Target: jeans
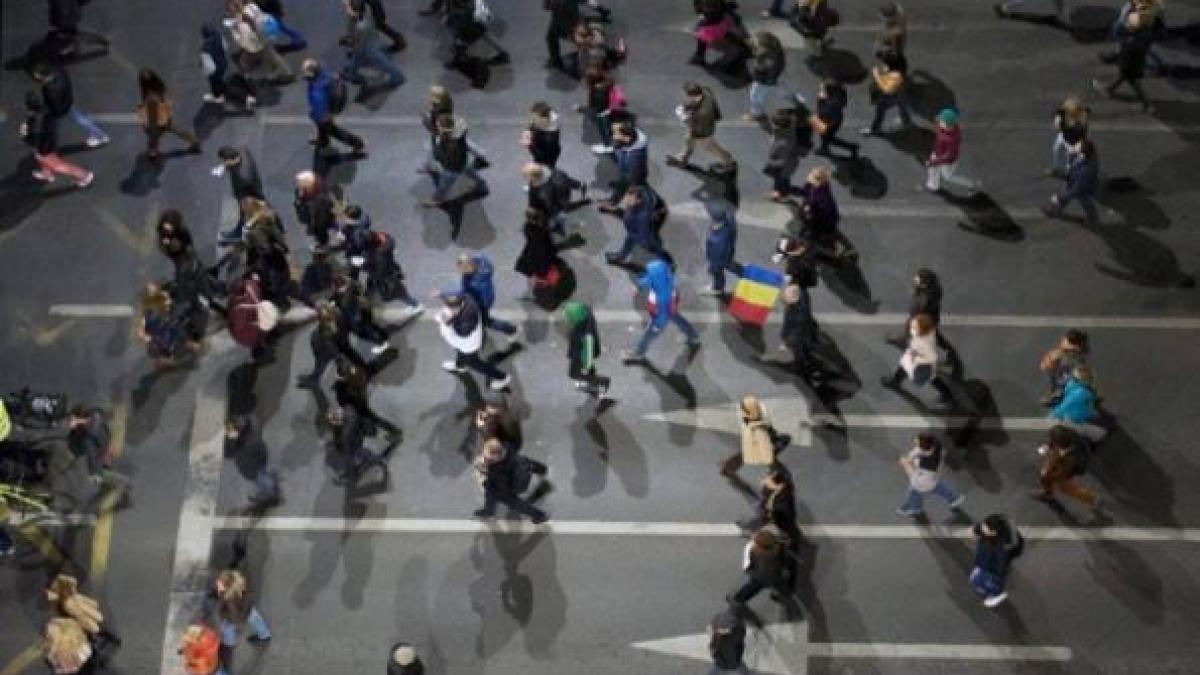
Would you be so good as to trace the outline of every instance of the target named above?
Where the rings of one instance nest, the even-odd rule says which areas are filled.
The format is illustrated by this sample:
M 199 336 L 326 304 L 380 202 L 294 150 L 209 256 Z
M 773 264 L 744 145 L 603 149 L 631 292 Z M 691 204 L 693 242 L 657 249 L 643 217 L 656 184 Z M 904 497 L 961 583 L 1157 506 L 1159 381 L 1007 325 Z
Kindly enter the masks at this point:
M 638 357 L 644 356 L 650 345 L 665 329 L 665 325 L 661 327 L 656 327 L 652 319 L 648 324 L 643 334 L 637 343 L 634 350 Z M 694 327 L 678 313 L 671 315 L 669 321 L 677 326 L 690 344 L 700 343 L 700 336 Z
M 1064 191 L 1056 195 L 1056 203 L 1053 208 L 1054 212 L 1059 213 L 1074 199 L 1078 200 L 1086 215 L 1087 222 L 1094 225 L 1099 223 L 1099 216 L 1093 195 L 1085 194 L 1073 195 Z
M 505 505 L 511 510 L 531 518 L 541 519 L 545 517 L 545 512 L 523 499 L 518 495 L 506 492 L 502 493 L 492 490 L 485 492 L 484 504 L 481 510 L 483 515 L 491 517 L 494 513 L 497 502 Z
M 476 192 L 486 196 L 489 192 L 489 188 L 486 182 L 473 167 L 473 157 L 468 159 L 466 166 L 460 171 L 453 171 L 445 169 L 441 164 L 435 161 L 428 162 L 426 167 L 434 183 L 434 188 L 433 202 L 444 202 L 460 176 L 466 174 L 476 185 Z
M 246 620 L 255 636 L 263 640 L 271 639 L 271 633 L 265 620 L 256 608 L 252 606 Z M 238 625 L 234 623 L 221 618 L 220 627 L 221 643 L 226 646 L 235 646 L 237 642 Z
M 69 112 L 74 122 L 85 130 L 89 138 L 97 139 L 103 142 L 108 142 L 110 138 L 92 119 L 79 109 L 78 105 L 73 105 Z
M 780 85 L 768 85 L 757 82 L 752 82 L 749 93 L 749 112 L 756 117 L 764 117 L 767 113 L 767 104 L 774 98 L 781 108 L 795 107 L 797 100 L 795 95 Z
M 478 352 L 467 354 L 462 352 L 456 351 L 455 365 L 460 368 L 468 367 L 484 375 L 490 381 L 499 380 L 503 380 L 508 376 L 501 371 L 492 363 L 482 358 Z
M 979 567 L 974 567 L 969 576 L 969 582 L 974 590 L 982 597 L 991 597 L 1002 593 L 1004 589 L 1005 577 L 983 569 Z
M 926 188 L 931 191 L 938 191 L 942 189 L 945 183 L 958 186 L 970 191 L 977 189 L 974 181 L 956 175 L 957 162 L 932 166 L 927 167 Z
M 904 127 L 909 127 L 912 123 L 911 114 L 906 101 L 901 93 L 890 95 L 881 95 L 875 105 L 875 115 L 870 127 L 870 133 L 875 134 L 881 133 L 884 119 L 889 108 L 896 107 Z
M 905 500 L 901 506 L 901 510 L 912 513 L 918 513 L 923 511 L 923 505 L 924 493 L 910 487 Z M 960 495 L 944 481 L 939 479 L 931 492 L 942 498 L 949 504 L 953 503 Z
M 657 238 L 649 242 L 643 242 L 638 240 L 632 236 L 627 234 L 624 239 L 622 245 L 615 255 L 618 260 L 625 260 L 630 256 L 635 248 L 639 246 L 652 255 L 662 258 L 670 263 L 672 259 L 663 247 L 661 241 Z
M 358 83 L 364 83 L 360 70 L 364 67 L 369 67 L 386 74 L 388 78 L 387 86 L 399 86 L 405 81 L 405 77 L 379 45 L 367 44 L 355 48 L 351 54 L 351 61 L 344 74 L 347 80 Z

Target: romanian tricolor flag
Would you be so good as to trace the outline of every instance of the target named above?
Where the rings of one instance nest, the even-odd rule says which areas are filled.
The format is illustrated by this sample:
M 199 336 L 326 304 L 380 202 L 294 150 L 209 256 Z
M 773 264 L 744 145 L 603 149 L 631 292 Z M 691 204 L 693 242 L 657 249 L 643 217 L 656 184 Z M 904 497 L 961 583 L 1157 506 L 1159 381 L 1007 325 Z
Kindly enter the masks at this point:
M 759 325 L 765 324 L 772 308 L 782 289 L 784 278 L 782 272 L 752 265 L 744 265 L 742 274 L 734 289 L 733 296 L 728 306 L 730 313 L 741 322 Z

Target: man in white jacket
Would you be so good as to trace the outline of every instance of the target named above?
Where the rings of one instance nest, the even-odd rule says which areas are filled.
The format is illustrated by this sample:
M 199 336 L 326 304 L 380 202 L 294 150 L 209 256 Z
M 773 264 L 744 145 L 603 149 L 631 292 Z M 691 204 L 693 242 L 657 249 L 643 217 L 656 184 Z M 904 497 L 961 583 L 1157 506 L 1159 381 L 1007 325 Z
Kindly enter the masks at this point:
M 473 299 L 458 291 L 444 293 L 440 295 L 444 305 L 435 317 L 442 337 L 456 351 L 455 359 L 443 362 L 442 366 L 446 371 L 457 374 L 464 374 L 468 367 L 484 375 L 488 380 L 490 388 L 496 391 L 502 391 L 510 385 L 512 377 L 498 369 L 495 365 L 481 357 L 484 335 L 482 317 L 479 307 Z

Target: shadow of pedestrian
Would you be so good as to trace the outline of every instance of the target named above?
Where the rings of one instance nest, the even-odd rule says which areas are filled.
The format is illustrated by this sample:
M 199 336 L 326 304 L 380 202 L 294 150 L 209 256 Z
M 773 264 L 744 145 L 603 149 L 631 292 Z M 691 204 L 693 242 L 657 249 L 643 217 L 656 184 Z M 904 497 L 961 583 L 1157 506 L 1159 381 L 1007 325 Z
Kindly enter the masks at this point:
M 806 66 L 813 75 L 822 80 L 831 79 L 838 81 L 844 84 L 858 84 L 864 81 L 868 74 L 868 70 L 858 55 L 851 51 L 828 46 L 820 57 L 804 59 Z
M 887 194 L 889 186 L 887 176 L 878 169 L 870 158 L 862 155 L 856 158 L 840 157 L 829 157 L 834 166 L 833 177 L 838 183 L 846 186 L 852 196 L 862 199 L 880 199 Z
M 141 153 L 137 156 L 129 174 L 119 184 L 119 191 L 134 196 L 144 196 L 160 188 L 159 178 L 165 165 L 164 160 L 151 161 L 145 153 Z
M 913 70 L 906 85 L 906 97 L 915 116 L 933 122 L 940 111 L 946 108 L 958 109 L 956 97 L 954 93 L 944 82 L 925 69 Z
M 986 192 L 979 192 L 972 196 L 962 197 L 943 192 L 942 197 L 945 202 L 959 208 L 963 211 L 964 220 L 960 220 L 955 224 L 962 230 L 990 238 L 999 242 L 1016 243 L 1025 240 L 1025 231 L 1007 211 Z

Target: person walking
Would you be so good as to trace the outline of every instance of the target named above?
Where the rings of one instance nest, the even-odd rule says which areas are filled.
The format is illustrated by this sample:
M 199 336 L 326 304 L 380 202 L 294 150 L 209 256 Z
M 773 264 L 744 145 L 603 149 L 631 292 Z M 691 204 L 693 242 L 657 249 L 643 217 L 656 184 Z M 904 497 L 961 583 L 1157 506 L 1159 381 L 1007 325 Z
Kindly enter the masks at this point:
M 58 675 L 92 675 L 98 672 L 99 666 L 96 651 L 90 643 L 84 630 L 74 619 L 63 617 L 49 619 L 45 627 L 43 647 L 46 661 L 51 673 Z
M 526 208 L 523 228 L 524 244 L 514 264 L 514 270 L 526 277 L 530 293 L 527 297 L 532 297 L 538 289 L 555 287 L 562 279 L 564 265 L 558 255 L 561 246 L 554 241 L 545 212 L 536 209 Z
M 769 31 L 762 31 L 755 34 L 751 42 L 751 53 L 750 72 L 752 80 L 749 95 L 749 111 L 743 115 L 743 120 L 762 124 L 768 121 L 768 104 L 773 98 L 784 108 L 793 107 L 796 102 L 796 95 L 781 87 L 780 83 L 786 64 L 785 54 L 778 37 Z
M 789 110 L 778 110 L 771 118 L 772 137 L 765 167 L 762 172 L 772 179 L 772 191 L 768 194 L 768 198 L 778 203 L 790 198 L 792 190 L 791 178 L 798 167 L 802 154 L 799 142 L 799 135 L 802 131 L 808 139 L 808 147 L 804 148 L 803 152 L 807 152 L 811 147 L 811 133 L 807 126 L 799 129 L 796 124 L 808 124 L 806 117 L 799 117 Z
M 366 16 L 373 24 L 375 29 L 388 37 L 392 44 L 387 48 L 389 52 L 395 53 L 405 50 L 407 46 L 407 42 L 402 33 L 388 23 L 386 11 L 382 0 L 351 0 L 355 5 L 355 14 Z M 355 27 L 352 19 L 348 24 L 346 35 L 338 41 L 340 45 L 349 46 L 353 43 Z
M 460 292 L 473 299 L 478 306 L 484 328 L 495 330 L 508 336 L 510 348 L 520 340 L 518 327 L 511 323 L 494 317 L 490 314 L 496 298 L 494 279 L 494 266 L 486 254 L 479 252 L 474 254 L 462 253 L 457 259 L 456 268 L 460 276 Z
M 378 467 L 383 475 L 387 477 L 389 470 L 386 458 L 398 439 L 389 433 L 389 446 L 383 452 L 377 453 L 365 448 L 366 436 L 373 435 L 375 428 L 368 416 L 357 405 L 340 404 L 329 412 L 327 419 L 334 433 L 334 446 L 340 456 L 340 470 L 333 483 L 337 485 L 354 485 L 363 473 L 372 467 Z
M 568 374 L 576 389 L 582 391 L 595 398 L 605 399 L 612 379 L 599 375 L 596 368 L 596 359 L 601 355 L 601 342 L 597 323 L 590 306 L 578 301 L 569 301 L 563 305 L 563 315 L 566 321 L 568 332 Z
M 535 526 L 545 522 L 550 518 L 546 512 L 532 504 L 521 496 L 528 489 L 533 475 L 546 476 L 549 468 L 543 463 L 518 454 L 507 448 L 496 438 L 489 438 L 484 443 L 481 453 L 473 463 L 473 468 L 484 492 L 484 505 L 472 513 L 477 518 L 494 518 L 497 503 L 503 504 L 513 511 L 529 517 Z
M 73 456 L 85 459 L 88 475 L 95 484 L 118 491 L 128 491 L 133 483 L 129 478 L 117 472 L 113 466 L 115 462 L 111 431 L 106 414 L 98 408 L 88 408 L 77 404 L 71 409 L 68 421 L 67 438 L 67 446 Z
M 179 128 L 175 123 L 173 104 L 168 96 L 167 87 L 157 73 L 149 69 L 142 69 L 137 76 L 141 99 L 137 109 L 137 115 L 148 139 L 147 157 L 152 161 L 160 159 L 159 142 L 164 133 L 172 133 L 188 143 L 186 151 L 190 153 L 199 153 L 201 149 L 199 141 L 193 131 Z
M 966 497 L 958 492 L 943 479 L 940 474 L 943 466 L 943 448 L 941 442 L 931 433 L 923 432 L 914 437 L 912 449 L 900 458 L 899 464 L 908 476 L 909 484 L 906 498 L 902 505 L 896 509 L 897 514 L 907 517 L 919 517 L 924 515 L 924 495 L 931 492 L 942 498 L 955 511 L 959 510 L 966 501 Z
M 265 195 L 261 178 L 253 155 L 246 147 L 223 146 L 218 149 L 217 155 L 221 162 L 212 172 L 217 177 L 228 173 L 233 197 L 239 207 L 239 215 L 237 223 L 229 230 L 218 233 L 220 242 L 236 242 L 242 240 L 244 227 L 247 215 L 241 208 L 247 198 L 265 201 Z
M 425 675 L 424 665 L 413 646 L 401 640 L 391 647 L 387 664 L 386 675 Z
M 887 2 L 879 6 L 878 12 L 883 25 L 875 37 L 873 50 L 873 54 L 878 58 L 885 54 L 894 54 L 904 58 L 907 41 L 907 15 L 903 8 L 896 2 Z
M 435 316 L 441 336 L 455 350 L 455 359 L 441 363 L 443 369 L 451 373 L 464 374 L 468 367 L 484 375 L 491 389 L 497 391 L 504 391 L 511 383 L 511 376 L 499 370 L 492 362 L 481 357 L 484 338 L 482 315 L 480 308 L 474 299 L 460 291 L 452 291 L 439 294 L 444 306 Z
M 584 183 L 573 178 L 561 170 L 531 162 L 526 162 L 521 169 L 528 195 L 528 207 L 545 213 L 551 231 L 564 236 L 568 211 L 588 203 L 587 188 Z M 580 197 L 576 200 L 572 199 L 573 193 L 578 192 Z
M 1021 555 L 1024 549 L 1024 540 L 1008 520 L 1002 514 L 991 514 L 972 528 L 975 539 L 975 557 L 969 577 L 969 582 L 976 593 L 982 597 L 984 606 L 990 608 L 995 608 L 1007 600 L 1008 594 L 1005 588 L 1007 578 L 1014 560 Z
M 1095 388 L 1092 370 L 1088 365 L 1080 363 L 1074 367 L 1064 386 L 1061 400 L 1050 409 L 1048 417 L 1069 426 L 1093 442 L 1100 442 L 1107 434 L 1107 430 L 1098 424 L 1099 413 L 1098 406 L 1098 396 Z
M 836 262 L 851 261 L 857 258 L 858 254 L 854 246 L 839 228 L 840 212 L 831 187 L 832 173 L 828 166 L 818 166 L 809 171 L 805 183 L 799 190 L 801 201 L 799 207 L 799 214 L 803 224 L 802 231 L 803 237 L 807 239 L 821 256 Z
M 981 187 L 981 183 L 959 176 L 957 172 L 962 137 L 957 112 L 954 108 L 944 108 L 937 114 L 934 146 L 926 162 L 926 180 L 917 188 L 936 194 L 944 193 L 946 183 L 964 188 L 967 197 L 971 197 L 978 193 Z
M 1045 175 L 1066 178 L 1069 164 L 1070 147 L 1077 145 L 1087 138 L 1089 121 L 1091 110 L 1077 97 L 1072 95 L 1067 97 L 1055 113 L 1054 124 L 1057 133 L 1053 139 L 1050 168 L 1046 170 Z
M 254 0 L 255 4 L 266 14 L 270 16 L 268 23 L 270 28 L 268 37 L 275 41 L 281 36 L 287 37 L 286 51 L 301 51 L 307 47 L 307 41 L 303 35 L 286 21 L 282 0 Z
M 883 125 L 888 110 L 895 107 L 900 117 L 902 130 L 912 126 L 911 114 L 905 96 L 904 88 L 906 81 L 903 58 L 895 54 L 881 55 L 871 70 L 871 79 L 869 91 L 871 100 L 875 107 L 874 117 L 870 125 L 860 130 L 863 136 L 877 136 L 883 134 Z
M 559 119 L 558 113 L 545 101 L 536 101 L 530 108 L 527 127 L 521 132 L 520 145 L 527 149 L 533 162 L 554 169 L 561 154 Z
M 941 359 L 937 345 L 937 329 L 931 317 L 927 314 L 918 314 L 909 321 L 909 333 L 905 347 L 898 366 L 892 375 L 881 378 L 881 385 L 887 388 L 898 390 L 904 379 L 912 379 L 917 386 L 932 385 L 937 392 L 942 402 L 949 402 L 953 400 L 951 392 L 939 373 Z
M 788 447 L 791 441 L 791 435 L 779 433 L 771 423 L 767 409 L 756 396 L 747 395 L 742 398 L 738 407 L 738 416 L 741 441 L 739 450 L 718 463 L 721 475 L 727 478 L 735 478 L 739 469 L 744 464 L 759 466 L 772 466 L 776 464 L 778 454 Z
M 256 91 L 250 80 L 239 75 L 229 77 L 230 58 L 224 40 L 218 27 L 214 22 L 206 22 L 201 27 L 201 67 L 209 86 L 209 91 L 201 96 L 204 102 L 224 107 L 226 98 L 231 92 L 230 83 L 236 84 L 236 92 L 240 94 L 243 107 L 249 111 L 253 111 L 257 104 Z
M 493 56 L 485 62 L 489 65 L 505 65 L 511 62 L 511 56 L 496 39 L 489 34 L 487 23 L 491 16 L 491 11 L 483 0 L 445 0 L 446 10 L 445 23 L 453 39 L 451 61 L 445 64 L 447 68 L 462 68 L 471 66 L 471 59 L 468 52 L 473 43 L 483 41 L 494 50 Z
M 608 199 L 598 205 L 598 209 L 603 213 L 615 214 L 620 211 L 619 203 L 630 187 L 647 185 L 648 175 L 648 136 L 629 121 L 623 121 L 613 125 L 612 135 L 613 156 L 618 172 L 618 178 L 610 183 L 611 191 Z
M 591 151 L 596 154 L 607 154 L 613 152 L 613 128 L 617 117 L 624 116 L 627 100 L 623 90 L 607 70 L 598 67 L 594 67 L 584 72 L 583 83 L 587 98 L 585 104 L 577 104 L 575 108 L 576 112 L 585 113 L 590 116 L 597 130 L 599 142 L 591 146 Z
M 1048 387 L 1046 392 L 1041 398 L 1041 404 L 1050 406 L 1056 405 L 1061 401 L 1066 383 L 1077 366 L 1088 364 L 1090 356 L 1090 341 L 1087 333 L 1079 329 L 1070 329 L 1062 336 L 1057 344 L 1043 355 L 1039 363 L 1039 369 L 1047 375 Z
M 929 316 L 935 329 L 940 329 L 941 305 L 943 294 L 943 288 L 937 275 L 934 271 L 927 268 L 918 268 L 911 279 L 912 287 L 912 294 L 910 299 L 908 316 L 904 326 L 899 334 L 887 337 L 884 341 L 902 348 L 908 343 L 908 330 L 911 320 L 921 314 Z M 939 348 L 949 351 L 951 347 L 938 330 L 937 343 Z
M 570 41 L 576 27 L 582 20 L 578 0 L 544 0 L 542 8 L 550 13 L 550 17 L 545 37 L 548 55 L 545 67 L 567 72 L 568 68 L 562 57 L 560 41 L 565 40 Z
M 339 312 L 339 321 L 343 323 L 349 332 L 374 345 L 371 349 L 372 355 L 377 356 L 391 349 L 387 333 L 376 323 L 368 301 L 359 282 L 344 274 L 338 274 L 334 279 L 333 293 L 330 299 Z
M 1123 83 L 1127 83 L 1134 92 L 1142 107 L 1143 112 L 1154 113 L 1154 108 L 1142 88 L 1141 81 L 1145 74 L 1146 60 L 1152 44 L 1153 30 L 1151 25 L 1143 21 L 1143 14 L 1137 11 L 1128 13 L 1120 37 L 1120 45 L 1117 58 L 1118 78 L 1106 87 L 1099 79 L 1092 79 L 1092 87 L 1096 92 L 1109 97 L 1113 97 L 1117 88 Z
M 97 601 L 79 591 L 79 582 L 75 577 L 67 574 L 58 574 L 51 581 L 45 590 L 46 598 L 58 616 L 74 620 L 83 630 L 95 648 L 100 649 L 107 645 L 118 647 L 122 644 L 121 639 L 110 630 Z
M 715 615 L 708 628 L 709 638 L 709 653 L 714 664 L 708 675 L 719 675 L 723 673 L 732 672 L 741 675 L 751 675 L 743 659 L 745 649 L 746 629 L 745 622 L 740 613 L 729 607 Z
M 700 294 L 715 297 L 724 297 L 726 293 L 726 271 L 740 277 L 744 271 L 742 265 L 736 261 L 737 226 L 735 206 L 724 198 L 709 198 L 704 201 L 705 208 L 712 222 L 707 233 L 705 243 L 705 254 L 708 271 L 711 277 L 711 282 Z
M 238 643 L 238 635 L 243 626 L 248 625 L 252 633 L 247 640 L 254 644 L 265 645 L 272 640 L 272 634 L 266 621 L 258 609 L 249 591 L 247 579 L 242 572 L 236 569 L 222 569 L 216 576 L 208 596 L 208 601 L 217 619 L 221 641 L 221 667 L 217 673 L 224 675 L 232 670 L 233 653 Z
M 663 246 L 659 233 L 665 216 L 665 206 L 660 198 L 649 186 L 630 186 L 619 205 L 625 230 L 625 237 L 621 246 L 616 252 L 605 252 L 605 261 L 611 265 L 624 265 L 636 246 L 653 256 L 671 262 L 672 258 Z
M 1094 143 L 1090 138 L 1085 138 L 1076 145 L 1069 148 L 1069 156 L 1066 183 L 1063 190 L 1051 196 L 1049 206 L 1042 209 L 1047 216 L 1061 219 L 1065 207 L 1074 200 L 1079 202 L 1085 213 L 1087 225 L 1096 226 L 1100 224 L 1100 218 L 1095 202 L 1095 197 L 1099 190 L 1100 179 L 1099 157 Z
M 58 152 L 57 127 L 53 116 L 38 92 L 28 91 L 25 99 L 26 115 L 19 128 L 19 133 L 27 144 L 31 146 L 38 168 L 31 173 L 34 178 L 45 183 L 53 183 L 56 179 L 56 175 L 64 175 L 73 179 L 77 187 L 85 188 L 91 185 L 95 177 L 93 173 L 63 158 Z
M 763 589 L 771 589 L 771 598 L 781 602 L 789 595 L 786 558 L 790 544 L 781 530 L 773 525 L 766 525 L 755 532 L 746 546 L 743 555 L 743 583 L 737 590 L 726 595 L 727 602 L 736 607 L 743 607 Z
M 34 81 L 39 85 L 42 100 L 55 123 L 68 116 L 86 132 L 85 143 L 89 148 L 95 148 L 109 143 L 111 139 L 91 118 L 80 109 L 75 100 L 73 86 L 68 73 L 64 68 L 48 61 L 39 61 L 32 66 L 31 75 Z
M 490 191 L 487 183 L 477 171 L 477 167 L 486 165 L 486 160 L 471 145 L 467 139 L 467 123 L 460 117 L 448 114 L 441 114 L 436 121 L 437 134 L 433 137 L 431 158 L 420 171 L 429 174 L 434 184 L 434 193 L 431 199 L 421 201 L 422 206 L 429 208 L 442 206 L 448 201 L 448 197 L 459 177 L 465 174 L 475 185 L 469 196 L 479 199 L 486 197 Z
M 838 13 L 829 4 L 829 0 L 797 0 L 796 9 L 791 15 L 790 22 L 793 28 L 804 37 L 807 54 L 806 60 L 812 61 L 823 57 L 827 46 L 832 40 L 828 35 L 829 29 L 839 23 L 840 19 Z
M 732 171 L 735 163 L 732 155 L 715 140 L 716 127 L 721 118 L 721 113 L 715 97 L 711 90 L 694 82 L 689 82 L 684 85 L 685 100 L 676 110 L 676 114 L 686 127 L 686 134 L 684 147 L 678 154 L 666 156 L 667 165 L 678 167 L 687 167 L 696 148 L 701 147 L 717 157 L 720 161 L 719 168 L 725 172 Z
M 1079 483 L 1077 478 L 1087 473 L 1091 452 L 1089 442 L 1069 427 L 1062 425 L 1055 425 L 1049 429 L 1046 442 L 1036 450 L 1042 462 L 1038 474 L 1039 487 L 1030 492 L 1032 497 L 1050 503 L 1055 501 L 1055 491 L 1060 492 L 1076 500 L 1093 512 L 1097 511 L 1101 499 L 1095 492 Z
M 291 67 L 278 51 L 266 34 L 265 25 L 268 20 L 267 15 L 255 3 L 242 0 L 228 0 L 227 5 L 227 17 L 224 24 L 230 31 L 233 39 L 239 48 L 236 60 L 243 73 L 250 73 L 265 68 L 269 68 L 269 78 L 280 84 L 290 84 L 295 78 Z
M 848 102 L 848 97 L 844 86 L 835 79 L 824 79 L 819 87 L 817 101 L 817 111 L 806 120 L 821 142 L 814 154 L 833 157 L 829 147 L 837 147 L 850 151 L 850 159 L 854 160 L 858 159 L 859 145 L 839 138 L 837 134 L 844 122 L 844 110 Z
M 314 360 L 314 364 L 311 373 L 297 377 L 297 387 L 316 389 L 319 385 L 322 376 L 329 364 L 344 358 L 364 372 L 369 372 L 368 364 L 351 345 L 349 339 L 349 332 L 342 321 L 336 307 L 330 302 L 321 302 L 316 307 L 316 325 L 310 335 L 310 345 Z
M 641 337 L 632 349 L 625 349 L 622 353 L 622 359 L 626 364 L 645 363 L 647 351 L 650 345 L 665 329 L 668 323 L 674 323 L 684 335 L 689 349 L 697 349 L 700 345 L 700 335 L 692 325 L 679 313 L 678 304 L 679 303 L 674 274 L 669 263 L 657 257 L 647 264 L 644 275 L 638 279 L 638 287 L 648 291 L 648 308 L 650 312 L 650 318 Z
M 350 61 L 342 72 L 342 76 L 345 80 L 361 85 L 360 97 L 377 89 L 394 89 L 405 83 L 405 77 L 391 60 L 380 42 L 379 30 L 374 17 L 363 0 L 343 0 L 343 6 L 347 16 L 350 29 Z M 369 85 L 360 71 L 365 67 L 371 68 L 387 76 L 385 82 L 377 85 Z
M 200 345 L 190 342 L 184 327 L 184 319 L 177 310 L 170 295 L 156 283 L 146 284 L 140 296 L 139 301 L 141 319 L 136 329 L 136 337 L 147 346 L 147 354 L 156 368 L 163 369 L 175 366 L 186 350 L 196 351 Z
M 327 148 L 331 137 L 351 147 L 353 155 L 363 158 L 366 154 L 365 142 L 358 136 L 338 125 L 335 118 L 345 103 L 341 90 L 346 85 L 338 81 L 323 68 L 317 60 L 309 58 L 302 65 L 302 76 L 307 82 L 307 98 L 309 106 L 309 116 L 316 126 L 318 135 L 309 141 L 320 150 Z
M 755 513 L 750 519 L 737 521 L 738 527 L 744 532 L 751 533 L 767 525 L 773 525 L 786 535 L 793 544 L 797 544 L 802 536 L 796 521 L 797 516 L 794 481 L 790 472 L 785 466 L 776 461 L 768 470 L 760 482 L 759 494 L 755 506 Z
M 395 239 L 389 234 L 382 232 L 373 232 L 368 235 L 365 248 L 363 269 L 367 275 L 365 293 L 368 298 L 377 297 L 380 301 L 385 303 L 398 300 L 406 306 L 411 315 L 421 314 L 425 309 L 423 305 L 411 295 L 405 283 L 405 274 L 395 256 Z

